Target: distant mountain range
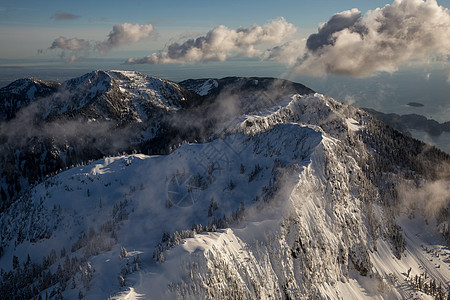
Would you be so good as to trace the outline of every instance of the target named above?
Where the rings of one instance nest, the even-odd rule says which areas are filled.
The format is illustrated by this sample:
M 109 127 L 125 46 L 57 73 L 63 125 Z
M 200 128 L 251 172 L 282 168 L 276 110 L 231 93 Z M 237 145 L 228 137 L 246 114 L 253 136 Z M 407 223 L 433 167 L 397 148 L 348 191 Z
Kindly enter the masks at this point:
M 437 136 L 445 132 L 450 132 L 450 121 L 440 123 L 432 119 L 428 119 L 424 116 L 416 114 L 411 114 L 401 115 L 393 113 L 386 114 L 369 108 L 362 108 L 373 115 L 378 119 L 383 122 L 404 133 L 409 134 L 409 130 L 412 129 L 426 132 L 433 136 Z

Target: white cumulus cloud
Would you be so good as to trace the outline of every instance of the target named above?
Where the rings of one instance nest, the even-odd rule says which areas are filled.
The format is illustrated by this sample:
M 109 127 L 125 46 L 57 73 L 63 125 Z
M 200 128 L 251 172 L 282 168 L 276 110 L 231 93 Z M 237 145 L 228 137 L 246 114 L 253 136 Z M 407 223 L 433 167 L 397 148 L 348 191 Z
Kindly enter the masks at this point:
M 149 37 L 155 30 L 151 24 L 142 25 L 136 24 L 124 23 L 120 24 L 114 25 L 112 30 L 104 41 L 89 41 L 84 39 L 60 37 L 54 40 L 52 44 L 48 49 L 53 50 L 58 49 L 63 51 L 59 54 L 62 58 L 66 58 L 66 52 L 70 52 L 69 57 L 66 61 L 67 63 L 71 63 L 77 60 L 84 55 L 88 55 L 89 52 L 93 51 L 97 51 L 102 55 L 106 55 L 107 52 L 113 49 L 139 41 Z
M 283 17 L 261 26 L 256 25 L 246 28 L 230 29 L 225 26 L 221 25 L 211 30 L 204 35 L 195 39 L 190 39 L 180 44 L 175 42 L 169 45 L 167 51 L 161 51 L 142 58 L 131 58 L 127 60 L 126 64 L 158 64 L 215 61 L 224 61 L 230 56 L 245 56 L 252 57 L 260 54 L 260 51 L 254 48 L 257 45 L 268 43 L 279 43 L 288 36 L 295 33 L 296 29 L 294 25 L 287 22 Z
M 144 25 L 125 23 L 122 24 L 114 25 L 113 30 L 109 34 L 107 39 L 101 42 L 97 42 L 95 47 L 103 56 L 108 51 L 114 48 L 117 48 L 124 45 L 137 42 L 150 36 L 154 30 L 151 24 Z
M 320 26 L 317 33 L 309 36 L 304 47 L 300 47 L 296 53 L 292 48 L 293 42 L 270 49 L 265 54 L 265 58 L 295 64 L 293 72 L 302 74 L 317 75 L 333 74 L 357 77 L 364 77 L 380 71 L 393 72 L 403 65 L 413 62 L 425 63 L 429 61 L 441 60 L 447 62 L 450 51 L 450 17 L 448 9 L 441 6 L 434 0 L 396 0 L 391 4 L 367 12 L 364 16 L 357 8 L 336 14 L 326 23 Z

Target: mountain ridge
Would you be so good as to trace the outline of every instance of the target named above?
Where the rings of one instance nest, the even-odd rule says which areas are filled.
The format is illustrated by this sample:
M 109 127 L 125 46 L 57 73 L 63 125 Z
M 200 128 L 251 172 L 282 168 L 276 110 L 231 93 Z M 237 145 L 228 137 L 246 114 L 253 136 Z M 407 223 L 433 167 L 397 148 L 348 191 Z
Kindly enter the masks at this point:
M 381 121 L 406 134 L 410 134 L 409 130 L 413 129 L 426 132 L 433 136 L 438 136 L 444 132 L 450 132 L 450 121 L 440 123 L 436 121 L 431 119 L 427 119 L 425 116 L 417 114 L 409 114 L 401 115 L 393 113 L 386 114 L 369 108 L 362 108 L 367 111 L 376 117 Z
M 81 296 L 88 299 L 112 297 L 116 299 L 138 298 L 161 299 L 217 299 L 378 298 L 393 299 L 438 296 L 448 292 L 450 276 L 448 241 L 450 156 L 386 126 L 365 111 L 316 93 L 288 94 L 265 87 L 258 91 L 252 78 L 245 81 L 256 90 L 239 94 L 240 84 L 209 98 L 207 91 L 192 107 L 164 110 L 180 121 L 162 135 L 170 141 L 181 126 L 198 130 L 189 139 L 174 147 L 166 154 L 155 155 L 133 154 L 105 157 L 61 172 L 26 190 L 0 214 L 2 243 L 0 292 L 3 298 L 41 296 L 73 298 Z M 206 91 L 215 82 L 204 79 L 191 84 L 191 90 Z M 436 200 L 430 208 L 426 199 Z
M 2 111 L 9 111 L 10 119 L 3 121 L 1 131 L 2 144 L 0 152 L 4 154 L 11 153 L 10 147 L 23 147 L 16 156 L 3 157 L 3 181 L 0 185 L 2 189 L 2 209 L 17 195 L 22 188 L 41 180 L 48 175 L 76 164 L 121 152 L 139 152 L 153 154 L 167 153 L 183 142 L 204 139 L 214 131 L 215 123 L 224 123 L 224 116 L 232 119 L 237 112 L 230 111 L 230 115 L 222 115 L 216 111 L 217 103 L 210 100 L 202 100 L 202 96 L 192 93 L 173 82 L 132 71 L 105 71 L 97 70 L 59 84 L 40 81 L 26 80 L 21 94 L 13 93 L 25 81 L 19 80 L 0 90 Z M 36 82 L 45 86 L 53 86 L 52 90 L 46 90 L 22 105 L 12 107 L 9 102 L 19 97 L 26 99 L 29 92 L 29 82 Z M 269 96 L 271 101 L 256 101 L 257 106 L 272 105 L 285 92 Z M 18 165 L 25 155 L 30 159 L 23 167 Z M 210 115 L 214 114 L 212 123 L 204 117 L 205 111 Z M 43 158 L 28 149 L 34 149 L 44 154 Z M 195 121 L 188 127 L 185 118 Z M 249 92 L 245 97 L 259 98 Z M 238 84 L 249 81 L 254 79 L 242 79 Z M 256 109 L 250 105 L 247 109 Z

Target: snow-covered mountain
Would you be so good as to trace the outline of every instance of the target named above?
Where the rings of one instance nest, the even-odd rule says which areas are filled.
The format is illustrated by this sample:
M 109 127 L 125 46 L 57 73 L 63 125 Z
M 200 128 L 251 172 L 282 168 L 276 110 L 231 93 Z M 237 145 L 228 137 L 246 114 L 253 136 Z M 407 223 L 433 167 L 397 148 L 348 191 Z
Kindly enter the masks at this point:
M 81 124 L 103 120 L 133 120 L 132 124 L 147 124 L 156 118 L 147 110 L 161 109 L 158 121 L 168 124 L 161 135 L 153 138 L 171 149 L 169 153 L 160 155 L 130 154 L 107 157 L 70 168 L 21 191 L 0 214 L 1 246 L 0 298 L 71 298 L 101 299 L 300 299 L 318 298 L 339 299 L 401 299 L 447 297 L 450 289 L 450 255 L 449 244 L 450 158 L 447 154 L 402 134 L 382 124 L 365 111 L 313 92 L 303 86 L 275 79 L 241 78 L 190 80 L 177 84 L 132 72 L 98 71 L 62 84 L 71 96 L 50 101 L 53 108 L 44 117 L 45 123 L 71 116 Z M 47 104 L 48 97 L 34 102 Z
M 171 128 L 166 120 L 190 101 L 195 101 L 199 96 L 184 89 L 176 83 L 134 72 L 116 71 L 95 71 L 60 84 L 32 79 L 18 80 L 0 90 L 0 111 L 4 113 L 0 129 L 1 142 L 0 147 L 0 168 L 2 172 L 0 179 L 2 202 L 1 209 L 6 208 L 20 193 L 24 189 L 51 174 L 83 162 L 122 152 L 164 153 L 169 145 L 160 142 L 162 134 Z
M 46 82 L 34 78 L 17 80 L 4 88 L 0 89 L 0 111 L 4 113 L 0 128 L 0 167 L 1 171 L 0 184 L 2 200 L 0 210 L 4 209 L 27 187 L 41 181 L 47 176 L 84 162 L 122 153 L 167 154 L 182 143 L 205 140 L 219 127 L 242 113 L 244 109 L 254 109 L 272 105 L 281 98 L 292 93 L 309 93 L 313 91 L 301 85 L 284 80 L 269 78 L 261 78 L 260 88 L 245 88 L 249 86 L 255 86 L 256 78 L 238 78 L 210 79 L 221 84 L 215 89 L 210 91 L 217 93 L 225 88 L 236 96 L 238 89 L 240 97 L 233 97 L 224 102 L 224 95 L 231 93 L 220 93 L 221 97 L 211 97 L 211 93 L 201 96 L 184 88 L 177 83 L 132 71 L 95 71 L 62 83 Z M 192 80 L 190 87 L 202 84 L 203 80 Z
M 12 119 L 21 108 L 26 106 L 33 100 L 51 95 L 56 91 L 60 84 L 56 82 L 44 81 L 32 78 L 23 79 L 17 80 L 0 90 L 1 107 L 0 116 L 1 121 Z

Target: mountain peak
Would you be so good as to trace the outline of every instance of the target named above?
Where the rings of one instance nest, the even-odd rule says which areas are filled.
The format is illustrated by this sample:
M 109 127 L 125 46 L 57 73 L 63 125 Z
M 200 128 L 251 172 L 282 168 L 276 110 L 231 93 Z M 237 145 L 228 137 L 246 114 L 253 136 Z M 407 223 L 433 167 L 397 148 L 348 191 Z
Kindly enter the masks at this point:
M 50 96 L 59 88 L 60 84 L 53 81 L 45 81 L 30 77 L 31 78 L 18 79 L 5 87 L 0 89 L 0 103 L 1 107 L 0 112 L 0 120 L 8 120 L 14 118 L 17 112 L 23 107 L 27 106 L 33 101 L 40 98 Z

